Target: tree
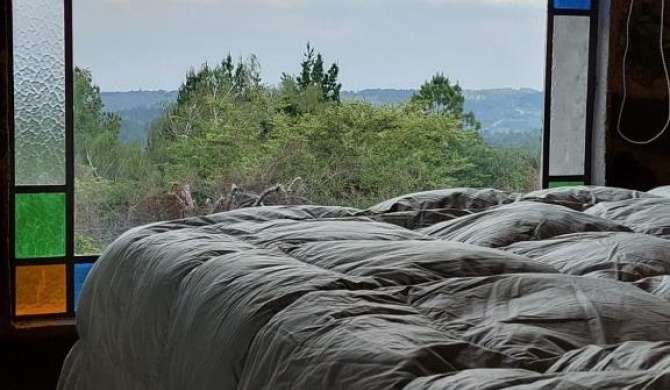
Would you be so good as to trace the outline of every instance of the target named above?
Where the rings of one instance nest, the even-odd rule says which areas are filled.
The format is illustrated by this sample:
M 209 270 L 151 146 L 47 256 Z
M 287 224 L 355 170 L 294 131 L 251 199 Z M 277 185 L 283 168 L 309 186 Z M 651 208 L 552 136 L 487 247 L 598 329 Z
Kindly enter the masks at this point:
M 340 103 L 340 94 L 342 86 L 338 81 L 339 73 L 339 68 L 336 63 L 333 63 L 327 72 L 324 72 L 324 61 L 321 53 L 316 53 L 310 43 L 307 43 L 306 50 L 303 61 L 301 63 L 301 74 L 295 78 L 300 91 L 304 92 L 313 87 L 321 92 L 323 100 Z
M 322 87 L 323 92 L 326 99 L 340 103 L 340 96 L 342 84 L 338 82 L 339 68 L 337 64 L 333 63 L 329 69 Z
M 475 118 L 473 112 L 464 112 L 464 105 L 465 99 L 463 95 L 461 87 L 456 83 L 452 85 L 449 79 L 441 73 L 436 73 L 429 82 L 428 80 L 421 86 L 419 91 L 411 98 L 411 104 L 424 111 L 451 115 L 460 120 L 466 129 L 479 130 L 482 126 Z
M 104 112 L 99 87 L 94 84 L 91 72 L 85 69 L 75 68 L 74 75 L 74 111 L 75 157 L 77 163 L 88 167 L 100 176 L 115 176 L 120 160 L 118 151 L 119 145 L 118 137 L 121 125 L 121 119 L 116 115 Z
M 241 58 L 235 63 L 229 53 L 226 58 L 217 66 L 211 67 L 208 63 L 204 63 L 198 71 L 192 69 L 187 73 L 186 78 L 178 90 L 177 105 L 184 106 L 199 98 L 205 90 L 215 98 L 232 96 L 236 99 L 248 100 L 252 94 L 262 88 L 261 71 L 259 62 L 256 56 L 252 55 L 245 59 Z
M 117 136 L 120 129 L 120 123 L 121 119 L 116 115 L 104 112 L 99 87 L 93 83 L 92 73 L 89 70 L 76 67 L 74 71 L 74 126 L 76 130 L 76 134 L 80 136 L 107 133 L 113 133 Z
M 306 51 L 303 56 L 305 57 L 301 63 L 301 75 L 295 78 L 299 86 L 302 90 L 306 89 L 310 85 L 312 85 L 312 79 L 314 63 L 314 50 L 309 42 L 308 42 L 306 47 Z

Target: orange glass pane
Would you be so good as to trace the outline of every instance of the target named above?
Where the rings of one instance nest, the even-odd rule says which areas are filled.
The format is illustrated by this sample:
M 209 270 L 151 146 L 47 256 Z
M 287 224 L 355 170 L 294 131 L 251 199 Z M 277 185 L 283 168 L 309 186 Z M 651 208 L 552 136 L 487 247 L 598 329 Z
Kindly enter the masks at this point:
M 24 266 L 16 268 L 16 316 L 63 313 L 66 312 L 66 269 L 65 265 L 47 265 L 45 266 Z

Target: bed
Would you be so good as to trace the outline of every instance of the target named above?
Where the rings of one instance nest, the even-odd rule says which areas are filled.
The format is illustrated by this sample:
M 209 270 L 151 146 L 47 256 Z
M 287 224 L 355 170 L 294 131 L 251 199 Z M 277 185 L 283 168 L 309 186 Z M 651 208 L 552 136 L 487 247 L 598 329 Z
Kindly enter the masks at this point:
M 575 187 L 522 194 L 464 188 L 416 193 L 388 200 L 366 210 L 324 206 L 273 206 L 241 209 L 202 217 L 158 223 L 131 230 L 116 240 L 102 255 L 88 277 L 80 297 L 76 324 L 80 338 L 65 360 L 58 389 L 78 389 L 250 389 L 404 389 L 413 390 L 670 389 L 670 199 L 664 191 L 647 193 L 607 187 Z

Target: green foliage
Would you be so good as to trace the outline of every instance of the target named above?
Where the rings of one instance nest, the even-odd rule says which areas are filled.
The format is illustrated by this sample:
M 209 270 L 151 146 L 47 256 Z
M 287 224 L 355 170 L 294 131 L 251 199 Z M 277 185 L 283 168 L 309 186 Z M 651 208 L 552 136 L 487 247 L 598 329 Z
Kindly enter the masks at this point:
M 308 45 L 300 75 L 296 77 L 285 74 L 276 88 L 263 85 L 260 76 L 260 66 L 254 56 L 235 62 L 230 55 L 214 68 L 206 64 L 197 71 L 189 72 L 175 102 L 167 107 L 151 126 L 147 148 L 118 141 L 118 119 L 102 113 L 98 89 L 93 85 L 90 72 L 77 72 L 77 158 L 77 219 L 80 249 L 89 250 L 105 242 L 134 224 L 184 216 L 174 210 L 174 189 L 183 184 L 189 184 L 195 200 L 192 212 L 207 212 L 207 200 L 217 200 L 234 184 L 247 190 L 259 192 L 278 183 L 289 183 L 300 176 L 306 200 L 313 203 L 366 207 L 384 199 L 410 192 L 457 186 L 490 187 L 519 191 L 535 188 L 539 161 L 532 153 L 490 147 L 478 133 L 478 123 L 472 115 L 464 112 L 462 90 L 440 74 L 425 84 L 409 103 L 382 107 L 359 101 L 339 101 L 338 69 L 335 64 L 325 72 L 323 58 Z
M 335 104 L 324 100 L 320 90 L 312 83 L 319 78 L 320 57 L 308 46 L 301 75 L 297 79 L 285 74 L 278 89 L 259 90 L 250 101 L 234 96 L 214 99 L 206 89 L 197 96 L 198 101 L 193 110 L 186 104 L 176 103 L 163 118 L 163 126 L 191 131 L 161 142 L 168 180 L 179 181 L 186 177 L 211 193 L 232 183 L 258 188 L 301 177 L 308 190 L 310 202 L 363 206 L 400 193 L 453 186 L 492 186 L 516 190 L 528 187 L 532 162 L 509 150 L 499 150 L 489 147 L 474 128 L 464 125 L 463 100 L 457 87 L 451 109 L 433 110 L 417 109 L 417 101 L 407 105 L 378 107 L 364 102 L 351 101 Z M 161 134 L 174 134 L 174 131 L 162 131 Z
M 475 130 L 480 130 L 481 124 L 477 121 L 472 112 L 464 112 L 464 106 L 465 100 L 462 89 L 457 83 L 452 85 L 449 79 L 441 73 L 437 73 L 428 81 L 423 84 L 418 92 L 412 97 L 411 102 L 414 105 L 425 111 L 451 115 L 461 120 L 464 127 Z
M 316 90 L 321 92 L 320 97 L 325 101 L 340 102 L 340 98 L 342 85 L 338 82 L 339 68 L 337 64 L 333 63 L 325 74 L 324 71 L 324 64 L 322 55 L 320 53 L 316 54 L 310 43 L 307 43 L 306 50 L 301 66 L 301 74 L 295 78 L 299 91 L 303 92 L 311 90 Z
M 75 215 L 77 232 L 76 250 L 79 254 L 95 252 L 129 226 L 126 208 L 139 192 L 144 190 L 155 183 L 155 170 L 149 154 L 137 143 L 123 143 L 119 140 L 120 120 L 118 116 L 104 112 L 99 89 L 93 82 L 92 74 L 87 70 L 76 68 L 74 75 L 74 112 L 76 195 Z
M 75 233 L 75 253 L 82 255 L 90 255 L 99 254 L 104 249 L 96 242 L 94 238 L 83 234 Z
M 541 143 L 543 100 L 544 96 L 542 92 L 528 89 L 489 89 L 487 90 L 462 90 L 465 98 L 464 110 L 473 112 L 481 126 L 480 133 L 488 143 L 494 146 L 516 147 L 527 146 L 538 149 Z M 116 114 L 123 119 L 119 137 L 125 142 L 137 141 L 146 147 L 148 126 L 162 115 L 164 105 L 176 102 L 177 91 L 131 91 L 127 92 L 101 92 L 105 110 Z M 356 92 L 342 91 L 341 101 L 355 100 L 368 102 L 376 106 L 389 105 L 402 105 L 407 103 L 417 91 L 413 90 L 375 89 L 365 89 Z
M 118 133 L 119 125 L 119 118 L 115 115 L 103 112 L 103 105 L 100 93 L 99 87 L 94 84 L 91 72 L 88 70 L 76 67 L 74 71 L 74 108 L 75 112 L 74 119 L 75 127 L 81 130 L 77 134 L 84 135 L 98 134 L 108 132 Z
M 320 110 L 328 104 L 332 104 L 324 100 L 322 91 L 320 87 L 312 85 L 307 86 L 303 89 L 293 77 L 288 75 L 284 74 L 280 84 L 278 94 L 279 103 L 277 110 L 293 116 L 298 116 L 309 113 L 314 113 Z
M 103 149 L 96 149 L 96 146 L 110 139 L 114 144 L 119 133 L 120 125 L 120 118 L 115 115 L 103 112 L 99 88 L 93 82 L 90 71 L 83 69 L 75 68 L 74 75 L 74 120 L 76 153 L 75 157 L 78 163 L 90 162 L 92 156 L 101 153 L 105 155 L 100 158 L 107 159 L 112 157 Z
M 85 170 L 95 177 L 115 182 L 125 180 L 136 180 L 140 178 L 149 170 L 148 162 L 138 143 L 124 144 L 119 142 L 121 120 L 118 116 L 104 112 L 99 89 L 93 82 L 91 73 L 87 70 L 76 68 L 74 75 L 74 118 L 75 140 L 75 160 L 78 172 Z

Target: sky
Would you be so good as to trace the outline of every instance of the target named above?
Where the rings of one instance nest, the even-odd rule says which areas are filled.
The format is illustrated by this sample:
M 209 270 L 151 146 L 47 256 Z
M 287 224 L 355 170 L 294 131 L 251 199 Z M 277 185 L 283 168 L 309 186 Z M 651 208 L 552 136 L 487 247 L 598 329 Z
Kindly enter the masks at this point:
M 277 84 L 283 72 L 296 75 L 308 40 L 322 55 L 327 64 L 338 62 L 343 90 L 374 88 L 413 89 L 419 86 L 437 72 L 441 72 L 466 89 L 507 88 L 527 88 L 542 89 L 545 57 L 546 0 L 88 0 L 74 2 L 74 56 L 76 65 L 91 70 L 96 84 L 104 91 L 177 89 L 189 69 L 198 68 L 205 62 L 216 65 L 229 53 L 237 58 L 255 54 L 261 62 L 263 81 L 268 84 Z

